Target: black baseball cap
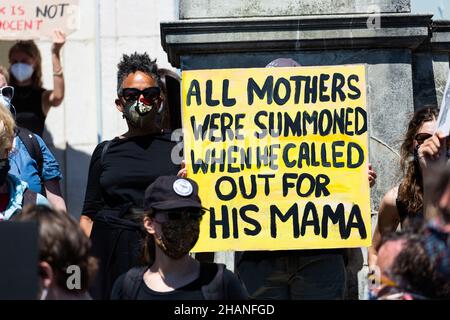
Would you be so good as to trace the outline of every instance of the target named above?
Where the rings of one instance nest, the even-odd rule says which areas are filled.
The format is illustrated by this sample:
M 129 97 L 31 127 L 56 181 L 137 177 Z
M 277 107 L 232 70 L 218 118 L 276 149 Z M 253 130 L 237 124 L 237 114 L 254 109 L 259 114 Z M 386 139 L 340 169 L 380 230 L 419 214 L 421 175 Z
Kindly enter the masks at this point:
M 206 210 L 201 206 L 201 201 L 198 195 L 198 186 L 196 182 L 188 178 L 182 178 L 175 176 L 160 176 L 146 189 L 144 199 L 144 210 L 154 209 L 159 210 L 169 210 L 183 208 L 196 208 Z

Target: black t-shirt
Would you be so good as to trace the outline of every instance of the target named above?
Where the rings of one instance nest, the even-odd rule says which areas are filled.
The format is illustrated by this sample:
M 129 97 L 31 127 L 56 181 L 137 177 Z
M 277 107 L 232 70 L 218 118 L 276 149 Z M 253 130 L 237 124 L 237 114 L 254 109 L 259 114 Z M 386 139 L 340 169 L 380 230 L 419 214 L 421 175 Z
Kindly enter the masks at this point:
M 182 287 L 169 292 L 158 292 L 149 288 L 142 279 L 138 289 L 136 300 L 205 300 L 201 290 L 202 286 L 209 284 L 215 277 L 218 271 L 218 266 L 214 263 L 200 263 L 200 270 L 199 277 L 190 283 Z M 224 269 L 223 274 L 223 279 L 225 288 L 226 296 L 225 300 L 244 300 L 248 299 L 248 295 L 242 283 L 236 275 L 227 269 Z M 113 287 L 111 298 L 113 300 L 123 300 L 123 290 L 125 275 L 125 273 L 118 278 Z
M 46 117 L 43 112 L 42 107 L 42 95 L 46 90 L 43 88 L 36 88 L 32 86 L 16 86 L 14 95 L 12 102 L 16 110 L 16 121 L 19 126 L 26 128 L 38 135 L 42 137 Z
M 170 140 L 170 134 L 162 135 L 146 135 L 121 139 L 117 137 L 110 142 L 102 160 L 101 156 L 106 141 L 99 144 L 94 151 L 91 160 L 83 210 L 83 214 L 92 218 L 103 208 L 116 208 L 122 205 L 131 203 L 135 206 L 142 207 L 145 189 L 159 176 L 168 175 L 177 175 L 181 165 L 174 164 L 171 158 L 171 154 L 176 142 Z

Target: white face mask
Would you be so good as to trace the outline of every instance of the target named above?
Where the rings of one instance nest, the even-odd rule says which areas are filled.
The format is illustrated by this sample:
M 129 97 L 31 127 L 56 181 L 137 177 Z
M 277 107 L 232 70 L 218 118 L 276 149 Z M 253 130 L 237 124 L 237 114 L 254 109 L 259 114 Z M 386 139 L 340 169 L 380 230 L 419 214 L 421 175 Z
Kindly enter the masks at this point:
M 11 66 L 11 72 L 16 79 L 20 82 L 30 79 L 34 71 L 34 70 L 33 66 L 25 63 L 16 63 Z

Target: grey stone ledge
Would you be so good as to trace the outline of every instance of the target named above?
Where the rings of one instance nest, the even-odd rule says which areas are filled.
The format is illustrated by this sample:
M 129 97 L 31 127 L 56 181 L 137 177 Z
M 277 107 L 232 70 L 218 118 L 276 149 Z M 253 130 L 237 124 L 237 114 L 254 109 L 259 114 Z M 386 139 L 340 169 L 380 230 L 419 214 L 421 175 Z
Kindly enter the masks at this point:
M 285 0 L 281 1 L 265 0 L 230 0 L 226 1 L 220 0 L 180 0 L 180 19 L 187 19 L 242 17 L 285 16 L 329 14 L 346 14 L 369 13 L 376 11 L 382 13 L 397 13 L 401 12 L 408 13 L 411 11 L 411 7 L 410 0 L 304 0 Z
M 431 28 L 432 32 L 432 36 L 430 42 L 432 52 L 450 52 L 450 20 L 438 20 L 433 22 Z
M 430 37 L 431 14 L 383 14 L 375 16 L 365 14 L 361 15 L 298 16 L 294 17 L 268 18 L 224 19 L 184 20 L 161 23 L 161 39 L 163 48 L 167 53 L 171 64 L 177 68 L 180 64 L 180 55 L 201 53 L 230 52 L 257 52 L 266 51 L 346 49 L 399 48 L 406 48 L 415 49 Z M 379 23 L 379 27 L 372 27 L 374 17 Z

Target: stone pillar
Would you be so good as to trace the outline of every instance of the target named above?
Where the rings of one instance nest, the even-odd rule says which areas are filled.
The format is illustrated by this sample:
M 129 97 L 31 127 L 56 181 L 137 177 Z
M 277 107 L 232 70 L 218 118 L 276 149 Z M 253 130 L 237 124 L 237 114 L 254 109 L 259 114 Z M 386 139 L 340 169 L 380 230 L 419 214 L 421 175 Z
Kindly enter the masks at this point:
M 422 44 L 430 40 L 431 14 L 410 14 L 410 0 L 293 0 L 276 2 L 271 0 L 233 0 L 225 2 L 218 0 L 180 0 L 180 21 L 161 23 L 161 41 L 171 64 L 184 70 L 200 69 L 264 67 L 269 62 L 280 57 L 289 57 L 306 66 L 357 64 L 367 64 L 369 127 L 370 138 L 369 151 L 370 160 L 378 174 L 377 183 L 371 194 L 373 222 L 376 223 L 376 215 L 382 195 L 399 181 L 399 149 L 410 114 L 414 111 L 414 93 L 420 89 L 414 79 L 420 76 L 413 77 L 413 63 L 417 57 L 413 54 Z M 349 276 L 349 298 L 364 298 L 367 292 L 364 278 L 367 250 L 354 249 L 351 254 L 348 268 Z M 448 59 L 437 56 L 436 62 L 448 63 Z M 441 64 L 435 64 L 433 68 L 441 70 Z M 361 281 L 358 285 L 357 276 L 359 272 Z
M 414 89 L 414 103 L 415 109 L 419 109 L 426 105 L 430 105 L 436 104 L 440 107 L 448 76 L 449 68 L 450 38 L 450 21 L 433 21 L 431 28 L 431 36 L 430 40 L 425 42 L 414 52 L 413 59 Z

